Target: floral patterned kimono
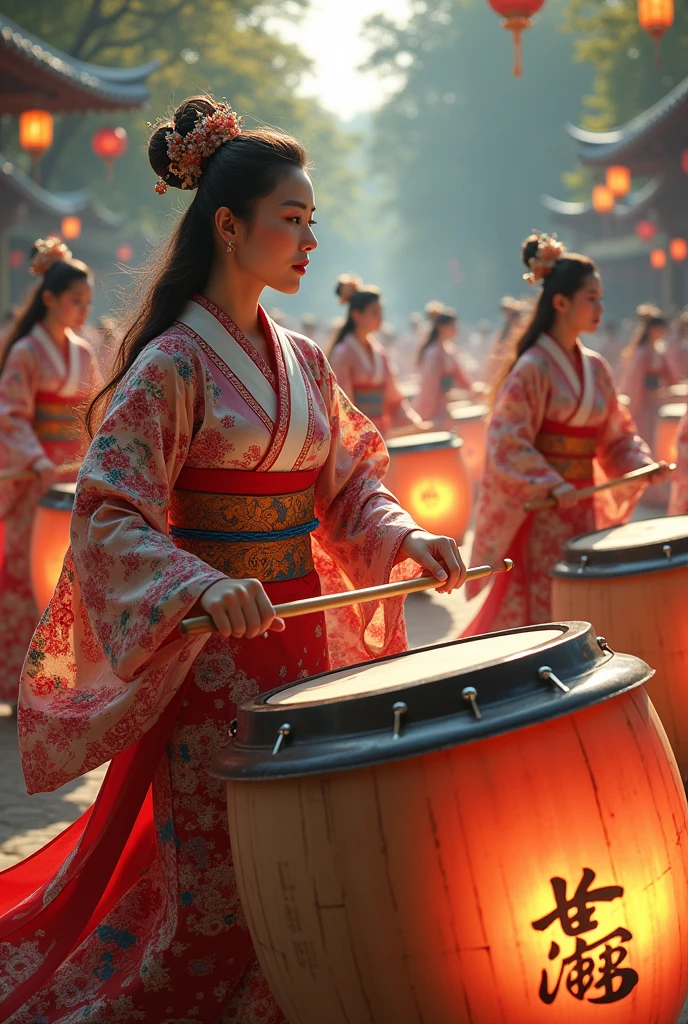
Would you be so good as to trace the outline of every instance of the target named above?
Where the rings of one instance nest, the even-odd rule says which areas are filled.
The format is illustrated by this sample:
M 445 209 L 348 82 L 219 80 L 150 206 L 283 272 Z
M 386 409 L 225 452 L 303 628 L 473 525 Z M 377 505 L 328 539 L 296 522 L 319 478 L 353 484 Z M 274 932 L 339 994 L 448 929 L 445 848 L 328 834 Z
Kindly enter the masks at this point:
M 564 542 L 577 535 L 625 521 L 645 488 L 640 482 L 602 492 L 567 509 L 554 508 L 525 513 L 524 503 L 546 497 L 566 480 L 580 489 L 652 463 L 649 448 L 637 434 L 627 409 L 619 402 L 610 368 L 600 356 L 578 343 L 579 371 L 553 338 L 545 336 L 519 358 L 498 395 L 488 429 L 486 466 L 479 493 L 476 531 L 471 561 L 475 564 L 496 563 L 505 557 L 514 558 L 513 572 L 497 576 L 487 601 L 463 635 L 472 635 L 551 620 L 550 570 L 560 556 Z M 469 598 L 482 590 L 479 580 L 466 584 Z
M 677 467 L 671 478 L 670 497 L 668 511 L 668 515 L 688 514 L 688 412 L 683 416 L 678 425 L 677 440 L 678 451 L 677 458 Z
M 95 359 L 89 344 L 68 330 L 68 362 L 44 327 L 37 323 L 30 333 L 11 346 L 0 381 L 0 473 L 20 473 L 29 469 L 38 458 L 46 455 L 57 465 L 73 463 L 84 446 L 77 411 L 78 406 L 88 397 L 97 379 Z M 0 700 L 16 702 L 22 664 L 39 616 L 32 592 L 30 576 L 30 548 L 31 530 L 37 502 L 41 494 L 39 482 L 23 481 L 0 482 L 0 517 L 4 531 L 2 567 L 0 573 Z M 58 474 L 61 481 L 76 480 L 76 470 Z
M 453 344 L 449 344 L 436 340 L 423 352 L 420 362 L 420 379 L 419 392 L 413 403 L 414 409 L 423 420 L 430 421 L 440 429 L 453 425 L 447 409 L 447 396 L 451 390 L 459 388 L 471 391 L 472 380 L 461 364 L 458 347 Z
M 637 348 L 631 357 L 622 368 L 619 381 L 620 390 L 630 397 L 630 412 L 642 436 L 652 445 L 654 439 L 658 410 L 667 399 L 662 393 L 664 389 L 678 382 L 678 378 L 667 355 L 664 347 L 656 347 L 648 343 Z
M 258 968 L 237 894 L 229 844 L 224 785 L 207 774 L 216 753 L 225 742 L 238 703 L 264 690 L 328 669 L 327 628 L 322 614 L 287 620 L 287 630 L 250 640 L 223 640 L 218 634 L 182 637 L 176 628 L 208 586 L 226 576 L 260 578 L 274 603 L 314 595 L 320 588 L 314 557 L 328 587 L 346 589 L 411 575 L 420 568 L 407 561 L 395 566 L 400 545 L 414 523 L 381 484 L 389 460 L 381 436 L 342 394 L 323 354 L 312 342 L 288 334 L 259 311 L 274 362 L 268 366 L 227 316 L 201 296 L 194 296 L 177 323 L 146 347 L 120 386 L 81 469 L 72 524 L 72 543 L 56 593 L 32 641 L 22 681 L 18 722 L 24 772 L 29 792 L 49 791 L 112 758 L 96 805 L 48 847 L 0 875 L 0 1018 L 15 1024 L 105 1022 L 273 1024 L 283 1019 Z M 368 657 L 402 651 L 406 645 L 401 598 L 359 608 L 354 652 L 364 649 Z
M 357 408 L 363 411 L 384 437 L 388 435 L 391 428 L 397 425 L 411 425 L 420 429 L 422 422 L 399 390 L 395 373 L 386 350 L 376 339 L 371 338 L 370 347 L 361 343 L 353 334 L 349 334 L 331 349 L 329 359 L 340 386 Z

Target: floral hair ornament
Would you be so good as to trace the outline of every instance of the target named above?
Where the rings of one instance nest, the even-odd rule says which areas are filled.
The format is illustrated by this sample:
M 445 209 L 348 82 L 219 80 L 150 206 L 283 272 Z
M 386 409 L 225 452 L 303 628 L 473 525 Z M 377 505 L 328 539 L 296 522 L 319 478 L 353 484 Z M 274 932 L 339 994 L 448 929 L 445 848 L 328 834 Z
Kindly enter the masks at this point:
M 336 292 L 340 305 L 348 304 L 356 293 L 362 288 L 362 280 L 358 275 L 352 274 L 342 274 L 338 279 Z
M 203 161 L 214 154 L 223 144 L 233 139 L 242 132 L 243 119 L 233 111 L 229 104 L 222 102 L 217 105 L 213 113 L 200 116 L 193 129 L 183 137 L 176 129 L 167 134 L 167 150 L 169 162 L 167 180 L 160 178 L 155 185 L 155 192 L 161 196 L 167 191 L 170 173 L 181 181 L 181 188 L 192 190 L 197 188 L 203 171 Z M 155 125 L 148 123 L 148 128 L 158 128 L 166 123 L 159 118 Z
M 72 257 L 72 252 L 60 238 L 52 236 L 45 239 L 38 239 L 34 244 L 35 253 L 29 264 L 29 272 L 36 276 L 45 276 L 48 271 L 55 263 L 63 261 Z
M 523 279 L 532 285 L 548 277 L 565 251 L 563 244 L 558 241 L 556 237 L 543 234 L 538 237 L 538 245 L 536 253 L 527 263 L 531 270 L 523 275 Z

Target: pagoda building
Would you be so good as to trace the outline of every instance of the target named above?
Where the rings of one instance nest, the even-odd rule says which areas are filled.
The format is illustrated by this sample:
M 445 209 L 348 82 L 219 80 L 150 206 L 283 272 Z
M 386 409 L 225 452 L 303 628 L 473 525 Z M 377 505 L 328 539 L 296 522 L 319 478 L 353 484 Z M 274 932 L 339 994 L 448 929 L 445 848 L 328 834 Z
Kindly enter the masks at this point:
M 591 171 L 596 182 L 604 183 L 611 167 L 630 172 L 631 189 L 606 212 L 597 212 L 593 200 L 567 201 L 544 195 L 542 203 L 568 247 L 578 249 L 597 261 L 604 281 L 607 306 L 615 317 L 629 315 L 641 301 L 653 301 L 667 310 L 682 307 L 688 300 L 688 246 L 680 245 L 681 240 L 688 243 L 688 81 L 688 76 L 657 103 L 622 127 L 598 133 L 567 124 L 566 131 L 576 141 L 578 161 Z M 656 249 L 665 255 L 652 257 L 655 268 L 651 263 L 651 255 Z

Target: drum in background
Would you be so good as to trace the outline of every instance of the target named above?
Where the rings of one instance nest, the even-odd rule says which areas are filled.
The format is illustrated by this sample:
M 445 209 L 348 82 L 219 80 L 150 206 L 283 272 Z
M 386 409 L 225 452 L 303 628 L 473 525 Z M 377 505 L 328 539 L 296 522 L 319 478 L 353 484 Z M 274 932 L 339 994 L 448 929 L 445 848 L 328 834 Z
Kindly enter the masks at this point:
M 645 1024 L 675 1024 L 688 984 L 684 931 L 688 904 L 688 817 L 684 793 L 667 738 L 641 684 L 651 675 L 645 663 L 601 646 L 588 622 L 537 626 L 462 640 L 327 674 L 261 695 L 240 708 L 234 739 L 218 756 L 211 773 L 226 781 L 232 852 L 241 902 L 262 968 L 291 1024 Z
M 574 618 L 584 613 L 613 649 L 627 651 L 645 660 L 657 673 L 647 684 L 648 692 L 666 730 L 684 780 L 688 780 L 688 605 L 688 514 L 635 522 L 579 536 L 567 543 L 563 558 L 553 569 L 552 612 L 554 617 Z
M 688 397 L 688 382 L 682 382 L 682 383 L 671 385 L 666 389 L 669 396 L 675 401 L 685 401 Z
M 489 412 L 489 406 L 477 404 L 450 408 L 450 415 L 457 433 L 463 440 L 462 456 L 471 479 L 476 486 L 480 481 L 484 469 L 487 430 L 486 419 Z
M 646 439 L 651 446 L 656 459 L 675 463 L 677 455 L 678 425 L 681 417 L 686 410 L 686 403 L 674 402 L 659 407 L 655 428 L 655 436 L 651 445 L 650 439 Z M 669 501 L 671 480 L 667 480 L 661 483 L 648 488 L 643 497 L 643 503 L 654 508 L 666 509 Z
M 39 500 L 33 525 L 31 541 L 31 572 L 32 588 L 38 609 L 41 613 L 49 602 L 59 578 L 65 555 L 70 543 L 70 526 L 76 483 L 55 483 Z
M 385 484 L 398 499 L 402 507 L 408 511 L 420 527 L 433 533 L 451 536 L 461 543 L 471 515 L 473 498 L 472 487 L 462 455 L 463 441 L 450 432 L 433 432 L 405 436 L 388 440 L 387 445 L 390 456 L 390 465 Z

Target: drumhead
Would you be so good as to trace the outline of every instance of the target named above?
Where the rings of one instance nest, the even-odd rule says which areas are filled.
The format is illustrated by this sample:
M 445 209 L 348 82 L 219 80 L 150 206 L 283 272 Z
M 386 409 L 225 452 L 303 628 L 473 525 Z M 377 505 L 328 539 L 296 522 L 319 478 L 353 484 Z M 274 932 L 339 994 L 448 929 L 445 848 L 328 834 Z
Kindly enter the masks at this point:
M 671 403 L 661 406 L 658 412 L 659 419 L 680 420 L 686 413 L 688 409 L 688 403 L 682 402 L 677 403 Z
M 386 441 L 387 447 L 391 454 L 414 453 L 462 447 L 463 441 L 454 434 L 447 431 L 438 431 L 408 435 L 396 438 L 392 438 Z
M 497 661 L 502 661 L 559 638 L 563 632 L 563 626 L 472 639 L 470 643 L 445 646 L 416 651 L 389 660 L 362 664 L 355 667 L 308 680 L 280 690 L 268 699 L 267 703 L 281 706 L 348 698 L 410 686 L 428 683 Z
M 644 662 L 630 656 L 611 652 L 604 642 L 597 639 L 589 622 L 568 622 L 514 629 L 435 646 L 329 673 L 257 696 L 240 707 L 230 743 L 221 751 L 210 769 L 215 778 L 260 780 L 349 770 L 437 751 L 522 728 L 577 711 L 613 697 L 647 680 L 652 673 Z
M 450 409 L 450 415 L 452 419 L 456 421 L 473 420 L 483 420 L 489 412 L 488 405 L 476 404 L 457 408 Z
M 52 509 L 58 511 L 71 511 L 74 503 L 76 484 L 75 482 L 57 482 L 52 484 L 48 491 L 40 498 L 38 504 L 43 507 Z
M 578 536 L 566 543 L 564 559 L 555 566 L 554 575 L 558 577 L 574 574 L 587 576 L 602 575 L 609 576 L 630 574 L 676 568 L 688 564 L 688 515 L 678 515 L 633 522 Z

